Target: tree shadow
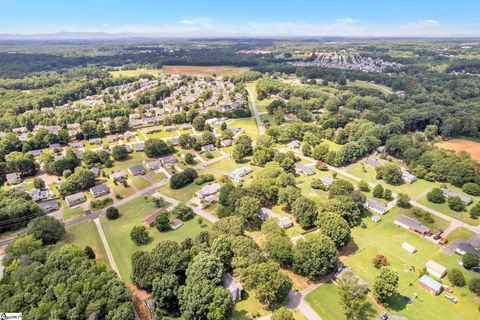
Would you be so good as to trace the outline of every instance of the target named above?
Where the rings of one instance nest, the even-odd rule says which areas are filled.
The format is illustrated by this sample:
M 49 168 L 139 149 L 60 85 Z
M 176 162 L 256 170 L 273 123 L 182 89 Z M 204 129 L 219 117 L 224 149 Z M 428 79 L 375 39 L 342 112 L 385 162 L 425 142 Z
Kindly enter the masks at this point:
M 339 255 L 342 256 L 348 256 L 353 254 L 359 250 L 359 248 L 355 242 L 354 239 L 350 239 L 350 240 L 345 247 L 344 247 L 339 251 Z
M 396 293 L 388 302 L 387 304 L 388 308 L 397 312 L 402 310 L 405 309 L 407 304 L 403 301 L 402 296 L 400 293 Z
M 358 318 L 358 319 L 365 320 L 370 319 L 374 319 L 377 314 L 377 312 L 374 307 L 371 303 L 367 301 L 361 307 L 359 311 Z

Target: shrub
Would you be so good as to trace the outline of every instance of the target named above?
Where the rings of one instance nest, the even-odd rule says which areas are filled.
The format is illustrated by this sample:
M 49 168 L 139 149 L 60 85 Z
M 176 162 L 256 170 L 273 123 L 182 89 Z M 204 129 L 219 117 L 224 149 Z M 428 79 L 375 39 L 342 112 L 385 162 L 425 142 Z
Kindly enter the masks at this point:
M 388 201 L 389 201 L 393 199 L 392 195 L 392 191 L 389 189 L 385 189 L 384 192 L 384 199 Z
M 363 180 L 358 183 L 358 187 L 361 191 L 365 192 L 369 192 L 370 190 L 369 184 L 365 181 L 364 182 Z
M 410 206 L 410 202 L 409 204 L 410 198 L 407 194 L 403 193 L 399 193 L 398 196 L 398 198 L 397 205 L 402 208 L 409 208 Z
M 326 188 L 324 184 L 322 183 L 320 179 L 314 179 L 311 183 L 311 187 L 314 189 L 326 190 Z
M 188 207 L 185 203 L 180 203 L 172 210 L 172 214 L 177 218 L 183 221 L 187 221 L 192 219 L 194 217 L 194 213 L 192 209 L 193 208 Z
M 448 278 L 450 282 L 451 282 L 453 286 L 461 287 L 465 286 L 466 282 L 463 274 L 459 269 L 455 268 L 448 271 Z
M 103 199 L 92 201 L 90 203 L 91 208 L 96 210 L 104 208 L 112 204 L 113 202 L 114 201 L 110 198 L 106 198 L 104 199 Z
M 480 196 L 480 185 L 473 183 L 468 182 L 470 183 L 464 183 L 462 190 L 466 193 L 470 195 L 476 196 Z
M 480 278 L 475 278 L 471 279 L 468 285 L 469 290 L 474 293 L 478 296 L 480 296 Z
M 465 203 L 457 196 L 453 196 L 455 197 L 449 197 L 448 200 L 448 204 L 449 208 L 455 211 L 459 212 L 464 210 L 465 208 Z
M 155 218 L 155 225 L 157 229 L 161 232 L 164 232 L 170 230 L 170 221 L 168 215 L 164 213 L 162 213 Z
M 373 196 L 377 198 L 383 198 L 384 194 L 384 190 L 383 186 L 379 184 L 380 185 L 376 185 L 373 190 Z
M 170 179 L 170 187 L 173 189 L 179 189 L 190 183 L 194 181 L 194 179 L 198 176 L 197 172 L 193 169 L 189 168 L 179 173 L 175 173 Z
M 138 245 L 143 245 L 148 243 L 150 239 L 147 229 L 143 226 L 136 226 L 132 228 L 130 235 L 131 240 L 135 242 Z
M 204 174 L 206 175 L 201 175 L 194 179 L 195 184 L 200 185 L 204 183 L 213 181 L 215 179 L 213 174 Z
M 374 258 L 372 261 L 373 266 L 378 269 L 379 269 L 384 266 L 389 266 L 389 263 L 387 257 L 381 253 L 378 253 Z
M 112 220 L 117 219 L 119 216 L 119 212 L 118 208 L 114 207 L 109 207 L 106 211 L 106 215 L 107 219 Z
M 474 254 L 470 253 L 466 253 L 463 257 L 462 260 L 464 268 L 469 269 L 479 266 L 480 260 L 480 258 Z

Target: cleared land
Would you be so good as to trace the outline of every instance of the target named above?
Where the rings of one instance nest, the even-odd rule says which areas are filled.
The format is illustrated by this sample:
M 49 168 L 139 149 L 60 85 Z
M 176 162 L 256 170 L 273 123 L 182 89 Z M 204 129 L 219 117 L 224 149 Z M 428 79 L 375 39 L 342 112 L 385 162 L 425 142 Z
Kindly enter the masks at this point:
M 159 69 L 137 69 L 135 70 L 121 70 L 111 71 L 110 74 L 114 77 L 132 77 L 130 76 L 136 77 L 142 74 L 148 74 L 156 76 L 157 76 L 163 71 Z
M 348 85 L 353 86 L 360 87 L 358 88 L 373 89 L 378 90 L 387 95 L 392 94 L 393 90 L 389 87 L 368 82 L 360 80 L 357 80 L 353 81 L 348 81 Z
M 249 70 L 249 68 L 245 67 L 221 66 L 164 66 L 163 71 L 169 74 L 183 74 L 187 75 L 208 76 L 212 76 L 212 74 L 216 74 L 218 76 L 237 75 Z
M 465 151 L 471 155 L 471 158 L 477 161 L 480 161 L 480 142 L 470 140 L 462 139 L 453 139 L 451 140 L 445 141 L 436 144 L 436 146 L 457 152 Z

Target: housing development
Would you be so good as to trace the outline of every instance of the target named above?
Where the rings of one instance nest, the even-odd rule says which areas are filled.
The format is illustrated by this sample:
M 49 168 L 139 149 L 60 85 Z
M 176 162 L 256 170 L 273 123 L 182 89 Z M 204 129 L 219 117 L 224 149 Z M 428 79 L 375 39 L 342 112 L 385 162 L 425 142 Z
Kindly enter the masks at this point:
M 0 36 L 0 314 L 8 319 L 191 319 L 196 320 L 251 319 L 296 320 L 379 319 L 480 319 L 480 42 L 476 37 L 442 38 L 338 37 L 198 37 L 190 28 L 208 25 L 207 32 L 214 32 L 214 22 L 183 18 L 178 37 L 138 34 L 79 33 Z M 363 30 L 354 19 L 341 19 L 333 24 Z

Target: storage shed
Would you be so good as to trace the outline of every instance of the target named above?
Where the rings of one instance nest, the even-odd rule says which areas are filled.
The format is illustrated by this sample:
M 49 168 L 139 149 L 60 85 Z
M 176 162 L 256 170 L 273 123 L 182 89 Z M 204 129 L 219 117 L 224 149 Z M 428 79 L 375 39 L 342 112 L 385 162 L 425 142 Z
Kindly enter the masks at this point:
M 402 248 L 413 254 L 414 253 L 418 250 L 417 249 L 408 243 L 406 242 L 405 242 L 402 244 Z
M 434 276 L 438 278 L 441 278 L 446 275 L 447 271 L 447 268 L 432 260 L 428 260 L 426 264 L 426 269 L 429 274 Z

